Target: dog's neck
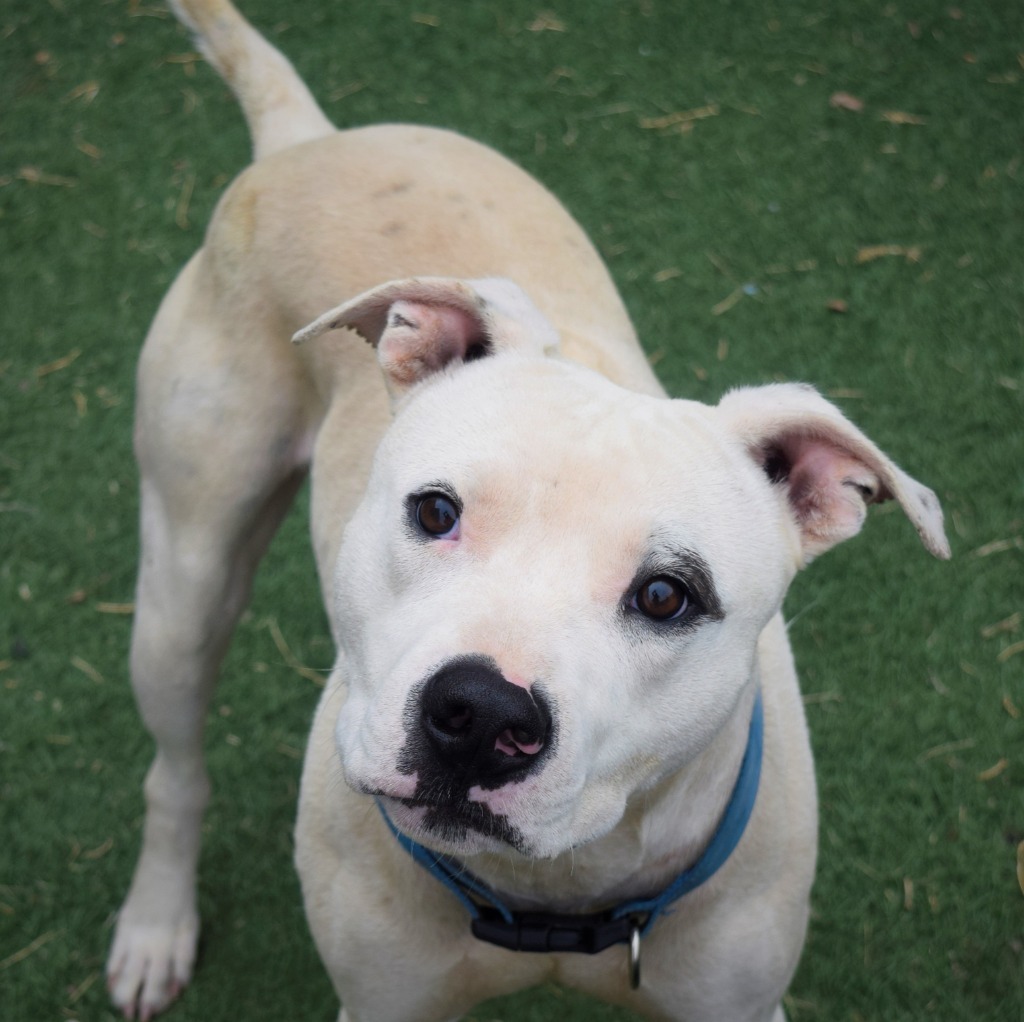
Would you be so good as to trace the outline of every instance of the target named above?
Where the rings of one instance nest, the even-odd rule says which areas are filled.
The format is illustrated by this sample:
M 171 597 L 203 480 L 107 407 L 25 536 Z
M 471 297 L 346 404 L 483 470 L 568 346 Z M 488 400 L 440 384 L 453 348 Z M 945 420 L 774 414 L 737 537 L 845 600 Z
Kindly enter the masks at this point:
M 628 801 L 625 813 L 615 828 L 600 838 L 551 859 L 533 860 L 512 851 L 506 854 L 486 853 L 463 858 L 466 868 L 500 894 L 514 910 L 542 909 L 558 912 L 587 912 L 659 891 L 694 863 L 707 847 L 733 791 L 746 746 L 757 685 L 756 677 L 741 699 L 739 707 L 708 747 L 695 759 L 648 790 L 637 792 Z

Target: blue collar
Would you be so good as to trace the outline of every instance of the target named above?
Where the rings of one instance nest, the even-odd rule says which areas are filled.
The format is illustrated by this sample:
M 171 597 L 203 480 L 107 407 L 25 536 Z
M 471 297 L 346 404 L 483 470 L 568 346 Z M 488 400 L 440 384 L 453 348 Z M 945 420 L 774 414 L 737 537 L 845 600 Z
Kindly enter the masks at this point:
M 572 915 L 541 912 L 522 912 L 510 910 L 490 887 L 467 871 L 456 859 L 433 852 L 399 831 L 378 803 L 382 816 L 402 848 L 462 902 L 471 918 L 471 930 L 477 938 L 512 950 L 596 953 L 619 942 L 630 944 L 633 986 L 639 983 L 639 937 L 647 935 L 657 918 L 678 900 L 706 882 L 725 863 L 738 844 L 751 817 L 759 785 L 762 760 L 764 724 L 762 698 L 759 690 L 754 703 L 746 749 L 732 794 L 715 833 L 700 858 L 657 895 L 631 901 L 602 912 Z

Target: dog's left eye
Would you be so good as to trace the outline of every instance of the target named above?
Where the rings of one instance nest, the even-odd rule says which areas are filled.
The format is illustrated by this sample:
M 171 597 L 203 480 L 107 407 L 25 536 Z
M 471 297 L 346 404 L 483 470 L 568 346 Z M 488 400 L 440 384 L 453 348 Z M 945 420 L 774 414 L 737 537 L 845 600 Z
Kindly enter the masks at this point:
M 656 575 L 643 582 L 634 595 L 630 605 L 651 620 L 662 622 L 679 619 L 693 612 L 695 605 L 685 584 L 676 579 L 666 575 Z
M 415 505 L 415 520 L 420 529 L 429 536 L 437 538 L 453 538 L 459 524 L 459 510 L 456 504 L 444 494 L 433 492 L 419 497 Z

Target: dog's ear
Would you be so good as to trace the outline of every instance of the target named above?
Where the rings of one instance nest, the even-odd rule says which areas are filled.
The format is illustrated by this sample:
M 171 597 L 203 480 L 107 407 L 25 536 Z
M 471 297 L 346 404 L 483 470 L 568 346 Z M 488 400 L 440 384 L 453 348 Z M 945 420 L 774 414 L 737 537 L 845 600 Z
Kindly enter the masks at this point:
M 523 291 L 513 281 L 497 278 L 462 280 L 451 278 L 413 278 L 384 284 L 329 311 L 295 334 L 292 340 L 300 344 L 330 330 L 347 327 L 356 331 L 376 349 L 391 395 L 398 396 L 423 379 L 453 363 L 469 361 L 508 349 L 541 355 L 553 353 L 558 347 L 558 333 Z
M 917 530 L 926 549 L 938 558 L 950 558 L 950 549 L 945 536 L 940 503 L 933 492 L 904 473 L 832 405 L 808 385 L 778 384 L 732 391 L 718 404 L 727 428 L 738 437 L 775 485 L 785 488 L 788 503 L 800 532 L 804 564 L 838 543 L 857 534 L 865 519 L 867 505 L 895 498 Z

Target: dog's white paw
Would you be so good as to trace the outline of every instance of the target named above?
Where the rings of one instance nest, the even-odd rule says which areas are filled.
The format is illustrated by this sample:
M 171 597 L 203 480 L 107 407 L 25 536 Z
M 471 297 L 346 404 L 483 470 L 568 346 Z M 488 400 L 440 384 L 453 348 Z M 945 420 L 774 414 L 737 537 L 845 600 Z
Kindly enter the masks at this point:
M 194 907 L 177 910 L 173 919 L 164 924 L 133 921 L 130 906 L 126 905 L 119 920 L 107 967 L 107 984 L 111 998 L 127 1019 L 137 1019 L 145 1022 L 168 1007 L 179 995 L 191 977 L 199 931 L 199 919 Z

